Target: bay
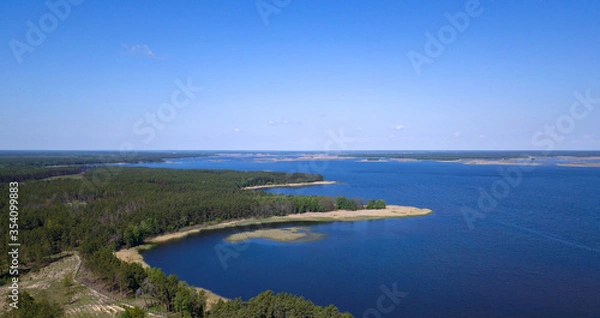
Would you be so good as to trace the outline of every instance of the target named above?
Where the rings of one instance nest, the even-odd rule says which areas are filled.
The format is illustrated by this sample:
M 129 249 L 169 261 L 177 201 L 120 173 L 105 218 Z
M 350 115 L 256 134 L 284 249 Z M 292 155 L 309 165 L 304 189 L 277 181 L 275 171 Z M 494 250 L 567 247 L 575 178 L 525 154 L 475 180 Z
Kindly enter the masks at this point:
M 461 163 L 424 161 L 412 162 L 362 162 L 358 160 L 284 161 L 275 162 L 250 156 L 240 157 L 180 159 L 164 163 L 138 164 L 143 166 L 182 169 L 223 169 L 321 173 L 326 179 L 340 182 L 333 185 L 272 189 L 268 191 L 289 194 L 307 194 L 385 199 L 388 204 L 407 205 L 433 209 L 435 213 L 421 217 L 352 222 L 278 224 L 271 227 L 308 226 L 312 231 L 327 234 L 324 240 L 300 243 L 283 243 L 255 238 L 244 243 L 226 243 L 223 238 L 244 229 L 225 229 L 204 233 L 161 245 L 144 253 L 145 261 L 194 285 L 207 288 L 225 297 L 248 299 L 267 289 L 300 295 L 320 305 L 334 304 L 344 311 L 349 311 L 357 317 L 446 317 L 451 316 L 522 317 L 592 317 L 600 314 L 600 169 L 542 165 L 532 169 L 515 166 L 467 165 Z M 479 214 L 470 227 L 464 212 L 466 208 Z

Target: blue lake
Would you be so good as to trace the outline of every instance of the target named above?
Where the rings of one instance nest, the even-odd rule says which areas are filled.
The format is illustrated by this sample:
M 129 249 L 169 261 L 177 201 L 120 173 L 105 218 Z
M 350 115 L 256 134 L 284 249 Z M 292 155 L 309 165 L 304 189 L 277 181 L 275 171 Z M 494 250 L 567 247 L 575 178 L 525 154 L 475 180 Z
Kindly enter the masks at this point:
M 321 173 L 327 179 L 341 182 L 334 185 L 279 189 L 270 191 L 289 194 L 310 194 L 385 199 L 388 204 L 409 205 L 433 209 L 434 213 L 427 216 L 373 221 L 291 224 L 311 227 L 312 231 L 327 234 L 324 240 L 301 243 L 281 243 L 260 239 L 234 244 L 225 242 L 223 238 L 241 229 L 227 229 L 208 232 L 159 246 L 144 253 L 145 260 L 152 266 L 159 267 L 169 274 L 173 273 L 193 285 L 202 286 L 226 297 L 248 299 L 267 289 L 301 295 L 319 305 L 333 304 L 359 317 L 600 317 L 600 169 L 545 166 L 531 168 L 422 161 L 418 162 L 360 162 L 353 160 L 301 162 L 258 162 L 251 158 L 232 158 L 217 162 L 212 158 L 174 160 L 167 163 L 139 164 L 143 166 L 182 169 L 223 169 Z

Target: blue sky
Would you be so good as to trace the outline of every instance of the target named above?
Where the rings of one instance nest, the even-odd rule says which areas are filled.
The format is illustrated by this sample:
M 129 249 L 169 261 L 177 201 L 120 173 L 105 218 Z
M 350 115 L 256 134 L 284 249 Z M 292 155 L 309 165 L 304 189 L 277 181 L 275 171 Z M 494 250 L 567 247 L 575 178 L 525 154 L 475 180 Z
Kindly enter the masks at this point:
M 128 146 L 139 150 L 162 149 L 282 150 L 472 150 L 519 149 L 534 150 L 563 149 L 600 150 L 600 1 L 362 1 L 319 1 L 305 0 L 125 2 L 51 0 L 47 1 L 1 1 L 0 6 L 0 102 L 3 120 L 0 129 L 0 149 L 117 149 Z

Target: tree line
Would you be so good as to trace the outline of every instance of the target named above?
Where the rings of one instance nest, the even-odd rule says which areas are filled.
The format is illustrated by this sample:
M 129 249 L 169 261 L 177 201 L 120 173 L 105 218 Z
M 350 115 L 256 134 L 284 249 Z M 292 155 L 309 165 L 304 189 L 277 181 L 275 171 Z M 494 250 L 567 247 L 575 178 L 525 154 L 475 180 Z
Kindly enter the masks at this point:
M 0 151 L 0 182 L 12 182 L 16 181 L 20 182 L 28 180 L 38 180 L 57 176 L 78 174 L 95 168 L 101 165 L 120 163 L 159 162 L 169 159 L 185 158 L 190 157 L 197 157 L 218 156 L 214 153 L 191 151 L 187 151 L 174 153 L 154 152 L 149 151 L 139 152 L 97 151 Z

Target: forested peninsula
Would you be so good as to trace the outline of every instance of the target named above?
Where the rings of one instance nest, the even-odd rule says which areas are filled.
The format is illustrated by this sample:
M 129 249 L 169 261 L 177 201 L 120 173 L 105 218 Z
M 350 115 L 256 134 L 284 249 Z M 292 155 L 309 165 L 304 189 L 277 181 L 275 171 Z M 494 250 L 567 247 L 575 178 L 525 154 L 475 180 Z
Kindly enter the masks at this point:
M 147 238 L 173 232 L 185 227 L 215 224 L 231 220 L 274 217 L 307 212 L 323 212 L 341 209 L 354 210 L 365 207 L 362 201 L 342 197 L 304 196 L 281 195 L 242 189 L 249 187 L 265 185 L 323 181 L 322 175 L 299 173 L 288 174 L 277 172 L 248 172 L 221 170 L 183 170 L 112 166 L 68 166 L 67 172 L 76 172 L 76 175 L 38 179 L 45 174 L 44 167 L 12 164 L 7 167 L 21 171 L 43 171 L 28 177 L 26 173 L 20 176 L 18 205 L 21 211 L 18 222 L 20 239 L 23 244 L 20 251 L 21 275 L 40 270 L 58 259 L 64 252 L 75 252 L 83 259 L 78 279 L 102 291 L 128 300 L 144 294 L 144 307 L 179 317 L 246 317 L 250 316 L 281 317 L 351 317 L 349 313 L 342 314 L 333 306 L 323 308 L 296 296 L 266 292 L 248 301 L 235 300 L 218 302 L 208 311 L 206 307 L 206 295 L 189 286 L 174 275 L 167 275 L 157 268 L 144 269 L 140 264 L 122 262 L 113 255 L 116 250 L 138 246 Z M 24 294 L 22 300 L 30 310 L 50 313 L 48 317 L 61 316 L 61 304 L 35 299 Z M 4 286 L 9 283 L 9 258 L 0 258 L 1 279 Z M 8 196 L 0 196 L 0 210 L 7 211 L 9 204 Z M 9 218 L 0 218 L 0 228 L 9 228 Z M 5 317 L 20 317 L 21 309 L 6 313 Z M 0 184 L 0 193 L 9 193 L 8 182 Z M 130 318 L 138 309 L 129 308 L 123 315 Z M 5 256 L 9 252 L 6 244 L 0 244 L 0 251 Z M 370 208 L 386 204 L 382 201 L 373 201 Z M 8 242 L 8 232 L 1 231 L 3 241 Z M 11 172 L 2 171 L 5 177 Z M 273 305 L 278 308 L 275 315 Z

